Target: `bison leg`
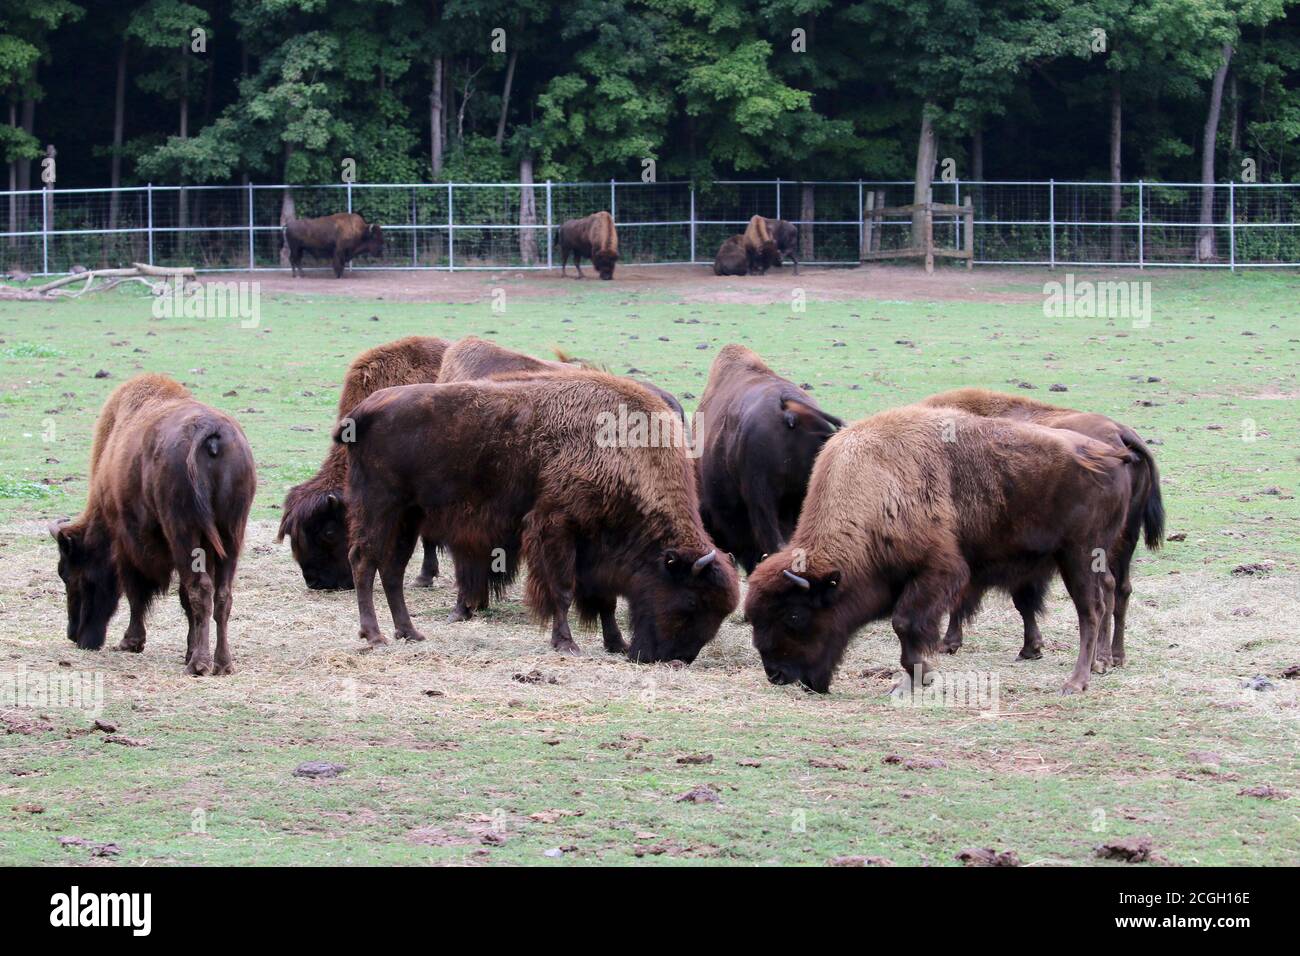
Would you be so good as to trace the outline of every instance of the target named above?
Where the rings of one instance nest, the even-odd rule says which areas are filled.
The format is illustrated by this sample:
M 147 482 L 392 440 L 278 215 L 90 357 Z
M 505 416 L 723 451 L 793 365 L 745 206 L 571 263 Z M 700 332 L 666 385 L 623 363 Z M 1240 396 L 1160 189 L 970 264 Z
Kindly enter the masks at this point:
M 941 649 L 948 654 L 956 654 L 964 643 L 964 623 L 972 619 L 977 613 L 982 597 L 982 592 L 968 585 L 963 591 L 958 601 L 949 614 L 947 630 L 941 644 Z
M 901 644 L 900 662 L 905 672 L 902 682 L 905 686 L 918 678 L 924 684 L 931 669 L 926 656 L 938 647 L 939 639 L 939 619 L 944 610 L 952 608 L 968 584 L 969 572 L 963 561 L 947 567 L 934 567 L 924 570 L 905 585 L 895 605 L 891 622 Z
M 213 615 L 214 587 L 211 576 L 206 572 L 192 572 L 187 565 L 181 576 L 181 588 L 185 591 L 188 602 L 188 612 L 193 632 L 193 637 L 185 671 L 194 676 L 203 676 L 213 673 L 213 661 L 209 640 L 209 622 Z
M 1131 579 L 1126 569 L 1122 578 L 1117 581 L 1113 617 L 1113 635 L 1111 639 L 1110 654 L 1110 663 L 1116 667 L 1123 667 L 1126 662 L 1126 656 L 1124 644 L 1127 608 L 1132 591 Z
M 1021 615 L 1023 623 L 1023 645 L 1018 657 L 1023 660 L 1036 660 L 1042 657 L 1043 639 L 1037 623 L 1037 615 L 1041 612 L 1046 585 L 1036 582 L 1015 589 L 1012 594 L 1013 603 Z
M 400 529 L 392 546 L 379 565 L 379 574 L 393 621 L 395 637 L 411 641 L 422 641 L 426 638 L 415 627 L 410 617 L 404 596 L 404 581 L 406 569 L 414 549 L 417 533 L 415 527 L 405 526 Z
M 146 633 L 145 622 L 150 604 L 157 589 L 133 571 L 124 569 L 119 576 L 127 599 L 130 613 L 129 621 L 124 637 L 116 647 L 120 651 L 138 653 L 143 651 L 146 641 Z
M 233 602 L 232 586 L 237 562 L 234 556 L 230 556 L 214 568 L 214 616 L 217 634 L 214 658 L 213 676 L 221 676 L 233 674 L 235 670 L 228 637 L 228 624 Z
M 597 612 L 599 618 L 604 648 L 608 653 L 627 654 L 628 646 L 622 635 L 616 619 L 617 600 L 613 595 L 584 595 L 584 603 Z
M 377 570 L 377 564 L 369 554 L 358 549 L 358 553 L 350 555 L 359 615 L 359 637 L 373 647 L 385 645 L 389 642 L 380 632 L 374 604 L 374 581 Z
M 577 274 L 577 279 L 582 280 L 582 274 L 580 266 L 580 255 L 575 249 L 572 254 L 573 256 L 573 260 Z
M 562 654 L 580 654 L 580 649 L 573 639 L 568 621 L 568 611 L 574 600 L 577 558 L 575 544 L 560 513 L 548 512 L 544 504 L 538 504 L 525 523 L 523 538 L 523 552 L 530 571 L 527 586 L 527 603 L 538 617 L 552 620 L 552 648 Z
M 301 246 L 290 243 L 291 277 L 300 277 L 303 273 L 302 265 L 303 249 Z
M 1132 590 L 1131 577 L 1131 566 L 1132 556 L 1137 544 L 1136 538 L 1129 540 L 1126 536 L 1117 543 L 1112 556 L 1115 581 L 1115 589 L 1112 612 L 1101 634 L 1097 656 L 1107 664 L 1117 667 L 1124 666 L 1126 659 L 1124 643 L 1127 609 Z
M 332 258 L 332 266 L 336 279 L 341 278 L 346 264 L 346 262 L 337 251 Z
M 1106 613 L 1107 593 L 1114 590 L 1114 579 L 1108 570 L 1097 572 L 1091 569 L 1091 554 L 1085 551 L 1078 555 L 1068 556 L 1061 562 L 1061 573 L 1068 592 L 1075 605 L 1079 620 L 1080 648 L 1075 667 L 1062 689 L 1063 694 L 1081 693 L 1087 690 L 1102 623 Z
M 421 541 L 423 548 L 423 559 L 420 572 L 415 581 L 416 586 L 423 587 L 432 587 L 433 579 L 439 575 L 439 569 L 437 553 L 437 543 L 422 535 Z

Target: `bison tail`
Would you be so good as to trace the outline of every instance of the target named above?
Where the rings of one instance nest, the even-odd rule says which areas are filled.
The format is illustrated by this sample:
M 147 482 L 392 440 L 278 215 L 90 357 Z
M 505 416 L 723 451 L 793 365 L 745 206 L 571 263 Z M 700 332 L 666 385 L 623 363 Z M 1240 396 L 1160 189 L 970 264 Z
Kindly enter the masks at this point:
M 198 434 L 204 436 L 193 442 L 186 459 L 186 467 L 194 508 L 194 513 L 204 538 L 218 560 L 224 560 L 227 555 L 216 526 L 211 502 L 212 490 L 206 470 L 200 467 L 200 461 L 204 456 L 214 459 L 220 456 L 221 448 L 221 434 L 219 429 L 203 429 Z
M 1165 533 L 1165 511 L 1163 503 L 1158 470 L 1154 458 L 1145 442 L 1130 428 L 1124 427 L 1121 433 L 1121 439 L 1147 473 L 1148 481 L 1148 493 L 1142 511 L 1142 525 L 1145 543 L 1148 549 L 1156 550 L 1163 544 Z

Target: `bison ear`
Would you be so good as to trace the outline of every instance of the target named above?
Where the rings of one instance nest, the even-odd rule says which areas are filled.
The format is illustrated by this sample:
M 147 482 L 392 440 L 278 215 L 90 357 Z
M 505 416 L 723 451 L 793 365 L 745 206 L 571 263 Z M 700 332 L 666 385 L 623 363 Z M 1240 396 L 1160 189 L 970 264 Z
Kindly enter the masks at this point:
M 48 529 L 58 546 L 61 555 L 70 559 L 74 557 L 78 550 L 79 540 L 77 534 L 69 529 L 67 518 L 57 521 L 49 522 Z
M 339 496 L 334 493 L 329 493 L 326 498 L 326 503 L 330 511 L 335 512 L 342 510 L 342 502 Z

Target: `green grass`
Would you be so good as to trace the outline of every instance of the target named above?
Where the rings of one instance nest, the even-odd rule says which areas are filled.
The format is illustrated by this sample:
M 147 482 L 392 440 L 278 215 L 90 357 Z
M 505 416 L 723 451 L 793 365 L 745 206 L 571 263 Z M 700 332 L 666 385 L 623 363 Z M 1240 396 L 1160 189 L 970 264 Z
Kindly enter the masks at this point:
M 95 669 L 105 675 L 105 716 L 143 747 L 107 744 L 83 715 L 55 708 L 0 708 L 10 733 L 0 736 L 0 863 L 85 862 L 86 851 L 59 848 L 61 834 L 119 843 L 122 863 L 634 862 L 640 847 L 658 862 L 821 863 L 846 853 L 885 857 L 899 864 L 948 863 L 968 845 L 1015 849 L 1024 861 L 1093 862 L 1092 846 L 1118 835 L 1151 834 L 1163 859 L 1176 864 L 1299 863 L 1296 683 L 1279 675 L 1293 663 L 1299 541 L 1300 315 L 1291 274 L 1149 273 L 1155 310 L 1148 329 L 1124 320 L 1043 317 L 1040 301 L 926 301 L 920 275 L 915 300 L 810 301 L 802 314 L 785 305 L 679 301 L 675 295 L 588 281 L 542 297 L 509 280 L 485 278 L 479 302 L 459 305 L 263 295 L 260 326 L 243 330 L 237 320 L 154 319 L 147 299 L 127 290 L 80 301 L 0 303 L 0 670 Z M 996 672 L 1002 685 L 999 715 L 890 707 L 869 668 L 896 663 L 898 645 L 886 622 L 863 631 L 828 698 L 766 684 L 743 623 L 734 618 L 691 669 L 641 668 L 606 658 L 588 635 L 579 661 L 553 659 L 514 595 L 473 625 L 446 626 L 447 582 L 411 598 L 429 642 L 357 654 L 353 596 L 307 594 L 286 549 L 271 540 L 285 490 L 320 464 L 346 364 L 361 349 L 407 334 L 483 335 L 541 356 L 554 345 L 623 373 L 632 368 L 695 405 L 714 353 L 739 340 L 847 419 L 963 384 L 1003 389 L 1119 417 L 1156 443 L 1171 531 L 1187 536 L 1158 553 L 1140 552 L 1130 634 L 1132 666 L 1097 679 L 1081 699 L 1055 695 L 1074 658 L 1074 624 L 1063 600 L 1053 600 L 1044 661 L 1012 665 L 1020 631 L 1006 599 L 991 597 L 962 654 L 939 666 Z M 94 417 L 111 388 L 144 370 L 168 373 L 244 424 L 258 463 L 259 489 L 235 603 L 236 677 L 195 682 L 180 675 L 181 620 L 172 596 L 158 602 L 145 655 L 81 654 L 63 641 L 62 594 L 43 521 L 81 507 Z M 305 782 L 289 772 L 309 758 L 348 765 L 339 779 Z M 997 292 L 1036 296 L 1047 274 L 1009 273 Z M 915 771 L 882 761 L 888 754 L 942 759 L 944 766 Z M 1268 783 L 1293 793 L 1288 801 L 1238 796 L 1240 789 Z M 718 804 L 676 802 L 698 783 L 716 788 Z M 1262 672 L 1278 686 L 1271 692 L 1242 691 L 1241 681 Z M 1266 575 L 1233 576 L 1234 566 L 1274 561 Z M 491 311 L 494 286 L 507 289 L 507 312 Z M 207 833 L 191 832 L 194 809 L 204 811 Z M 529 815 L 550 809 L 573 812 L 550 822 Z M 678 764 L 677 759 L 712 754 L 709 764 Z M 482 841 L 495 819 L 503 842 Z M 541 853 L 573 845 L 561 860 Z M 516 680 L 538 669 L 542 683 Z

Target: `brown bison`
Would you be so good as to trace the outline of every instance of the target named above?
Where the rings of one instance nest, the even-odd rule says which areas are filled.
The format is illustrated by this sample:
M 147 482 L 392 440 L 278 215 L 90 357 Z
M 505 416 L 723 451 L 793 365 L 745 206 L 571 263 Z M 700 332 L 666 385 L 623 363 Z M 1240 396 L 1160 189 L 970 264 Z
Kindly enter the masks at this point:
M 569 256 L 572 255 L 579 279 L 581 279 L 580 258 L 585 257 L 589 259 L 602 280 L 612 279 L 615 266 L 619 258 L 619 249 L 617 231 L 611 215 L 605 211 L 599 211 L 583 218 L 566 221 L 559 229 L 559 247 L 561 255 L 563 277 Z
M 352 213 L 338 213 L 318 218 L 292 220 L 285 225 L 284 232 L 290 255 L 291 273 L 296 276 L 303 274 L 302 259 L 304 251 L 319 259 L 329 258 L 336 278 L 341 278 L 345 265 L 359 255 L 380 256 L 383 251 L 382 228 L 377 224 L 367 224 L 360 215 Z
M 557 350 L 560 361 L 541 360 L 470 335 L 447 349 L 439 384 L 468 381 L 496 376 L 516 376 L 522 373 L 547 372 L 562 373 L 589 366 Z M 451 623 L 470 619 L 474 611 L 488 606 L 490 596 L 500 597 L 517 575 L 521 536 L 516 532 L 493 548 L 481 549 L 476 553 L 455 554 L 458 590 L 457 601 L 449 617 Z M 616 596 L 588 587 L 585 577 L 579 577 L 573 603 L 584 626 L 599 619 L 605 648 L 612 652 L 626 652 L 627 648 L 616 621 Z M 684 421 L 684 413 L 675 396 L 649 382 L 633 380 L 662 399 L 678 420 Z
M 294 560 L 299 564 L 307 587 L 320 590 L 351 589 L 353 584 L 348 554 L 345 484 L 347 461 L 345 450 L 333 443 L 316 475 L 290 489 L 286 497 L 276 541 L 289 537 Z M 437 382 L 448 341 L 434 337 L 412 336 L 375 347 L 357 356 L 347 370 L 338 407 L 339 419 L 373 392 L 389 386 Z M 426 537 L 423 541 L 424 557 L 417 585 L 428 586 L 438 573 L 437 542 Z
M 1124 529 L 1116 541 L 1110 560 L 1117 586 L 1113 612 L 1105 623 L 1097 654 L 1097 668 L 1125 664 L 1124 636 L 1127 607 L 1132 590 L 1131 567 L 1134 552 L 1143 536 L 1149 549 L 1158 549 L 1163 541 L 1165 520 L 1157 465 L 1148 447 L 1132 429 L 1105 416 L 1058 407 L 1037 400 L 974 388 L 962 388 L 930 396 L 920 404 L 932 407 L 954 407 L 979 416 L 1018 419 L 1048 427 L 1072 430 L 1103 442 L 1121 452 L 1132 452 L 1131 471 L 1132 494 Z M 1024 624 L 1024 642 L 1019 657 L 1023 659 L 1041 658 L 1042 638 L 1036 621 L 1051 581 L 1051 569 L 1043 578 L 1021 581 L 1010 593 Z M 950 617 L 942 649 L 956 654 L 963 641 L 963 625 L 978 612 L 983 592 L 969 588 Z
M 552 646 L 560 652 L 577 652 L 567 619 L 579 582 L 594 593 L 624 595 L 628 600 L 633 638 L 627 654 L 635 661 L 692 660 L 739 600 L 735 568 L 719 553 L 701 525 L 690 463 L 681 447 L 631 447 L 629 443 L 599 441 L 601 421 L 627 407 L 648 416 L 665 406 L 637 384 L 600 372 L 572 371 L 428 386 L 416 385 L 379 391 L 354 408 L 352 441 L 347 443 L 352 558 L 363 640 L 384 644 L 373 606 L 373 580 L 378 569 L 399 638 L 422 640 L 407 611 L 401 586 L 418 528 L 429 529 L 454 552 L 485 555 L 518 537 L 521 555 L 529 567 L 526 603 L 540 622 L 552 621 Z
M 49 529 L 59 549 L 58 572 L 66 587 L 68 619 L 67 637 L 83 649 L 99 649 L 104 644 L 108 625 L 124 592 L 129 603 L 130 620 L 118 650 L 142 652 L 146 641 L 145 619 L 153 599 L 168 589 L 173 571 L 179 576 L 179 599 L 189 621 L 185 672 L 196 675 L 233 673 L 233 662 L 228 639 L 232 584 L 256 485 L 253 459 L 241 427 L 230 417 L 194 400 L 184 387 L 163 375 L 140 375 L 116 388 L 100 413 L 92 446 L 87 508 L 76 521 L 51 522 Z M 209 618 L 215 617 L 217 634 L 215 660 L 209 644 Z
M 799 271 L 798 251 L 799 239 L 797 226 L 787 220 L 767 218 L 766 223 L 768 231 L 777 248 L 778 256 L 774 265 L 780 266 L 782 257 L 790 259 L 793 263 L 793 271 L 796 276 Z
M 750 270 L 750 258 L 748 250 L 745 244 L 745 237 L 741 234 L 736 234 L 725 240 L 720 246 L 715 258 L 713 269 L 715 276 L 746 276 Z
M 842 420 L 821 410 L 815 400 L 796 385 L 774 373 L 752 350 L 734 344 L 725 346 L 714 360 L 695 418 L 695 436 L 700 452 L 697 469 L 703 523 L 713 539 L 750 573 L 762 557 L 779 550 L 795 529 L 815 458 L 828 438 L 842 425 Z
M 768 220 L 756 215 L 751 218 L 743 234 L 743 239 L 748 259 L 748 268 L 751 273 L 762 275 L 771 267 L 781 265 L 781 256 L 768 228 Z
M 1115 582 L 1103 559 L 1124 525 L 1130 491 L 1126 454 L 1075 432 L 915 405 L 883 412 L 846 427 L 828 442 L 817 460 L 800 520 L 788 547 L 762 562 L 750 577 L 745 610 L 769 679 L 775 683 L 800 682 L 816 692 L 825 692 L 854 632 L 868 622 L 889 616 L 902 645 L 901 662 L 908 676 L 925 681 L 926 655 L 937 649 L 940 620 L 968 587 L 982 588 L 1014 577 L 1038 575 L 1053 565 L 1061 574 L 1079 615 L 1080 653 L 1063 693 L 1086 690 L 1095 648 Z

